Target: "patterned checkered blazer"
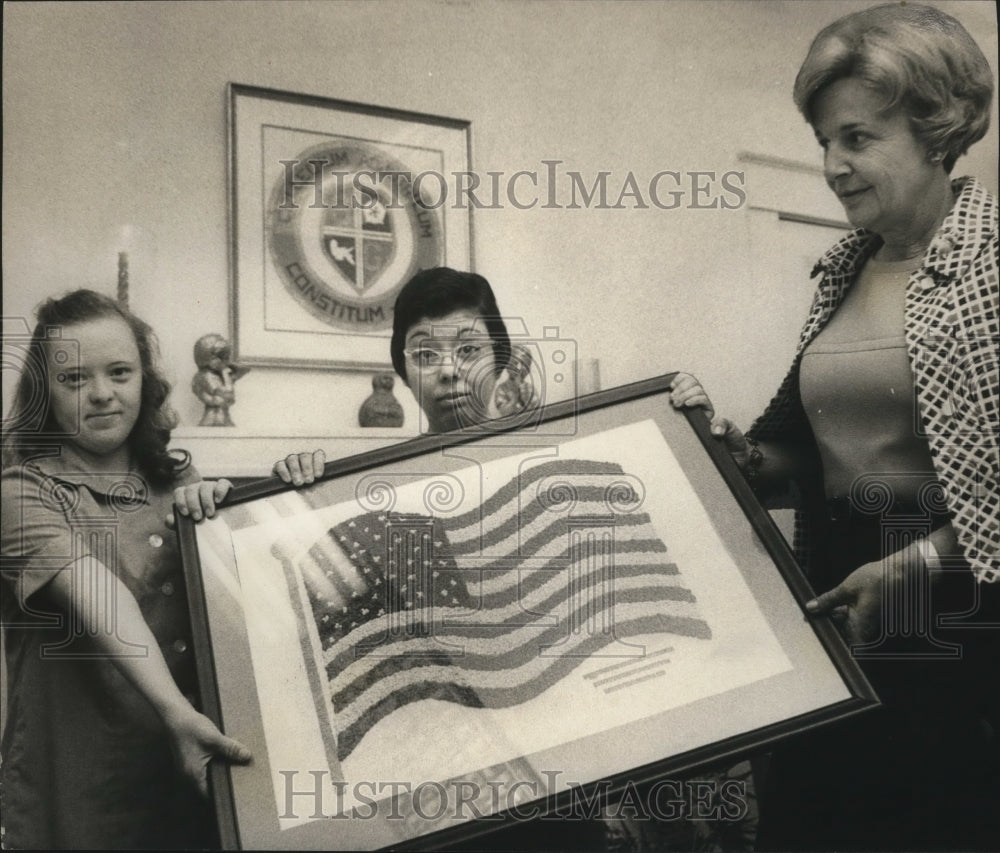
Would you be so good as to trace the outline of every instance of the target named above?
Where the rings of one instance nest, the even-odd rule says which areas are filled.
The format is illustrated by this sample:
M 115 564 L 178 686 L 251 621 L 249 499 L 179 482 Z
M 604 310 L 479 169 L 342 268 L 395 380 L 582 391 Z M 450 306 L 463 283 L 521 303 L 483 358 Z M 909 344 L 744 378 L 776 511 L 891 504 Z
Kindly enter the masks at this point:
M 908 280 L 905 298 L 904 328 L 920 417 L 957 536 L 972 570 L 980 582 L 1000 580 L 1000 318 L 998 274 L 998 215 L 996 198 L 973 178 L 961 178 L 951 182 L 958 199 L 923 256 L 921 266 Z M 758 440 L 802 443 L 810 448 L 810 459 L 819 459 L 799 394 L 799 370 L 803 351 L 829 321 L 868 258 L 881 246 L 879 236 L 859 228 L 845 237 L 822 257 L 811 274 L 822 276 L 791 367 L 777 393 L 748 434 Z M 808 520 L 801 512 L 796 527 L 796 550 L 808 565 Z

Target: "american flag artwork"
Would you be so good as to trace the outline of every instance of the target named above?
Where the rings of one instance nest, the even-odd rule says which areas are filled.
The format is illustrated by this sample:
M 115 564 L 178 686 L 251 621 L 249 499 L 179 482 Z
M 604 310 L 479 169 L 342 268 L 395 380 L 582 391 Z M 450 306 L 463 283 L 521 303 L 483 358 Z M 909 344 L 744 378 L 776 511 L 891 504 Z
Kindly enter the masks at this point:
M 469 506 L 467 501 L 454 513 L 366 511 L 333 524 L 306 549 L 273 548 L 290 581 L 304 590 L 299 610 L 315 646 L 312 680 L 325 707 L 321 717 L 331 729 L 324 738 L 332 765 L 345 762 L 379 723 L 418 703 L 443 703 L 473 709 L 508 709 L 536 698 L 593 658 L 607 658 L 586 676 L 592 689 L 608 693 L 663 675 L 667 643 L 652 655 L 632 639 L 650 635 L 708 642 L 714 634 L 645 508 L 642 481 L 617 463 L 580 458 L 557 458 L 524 468 Z

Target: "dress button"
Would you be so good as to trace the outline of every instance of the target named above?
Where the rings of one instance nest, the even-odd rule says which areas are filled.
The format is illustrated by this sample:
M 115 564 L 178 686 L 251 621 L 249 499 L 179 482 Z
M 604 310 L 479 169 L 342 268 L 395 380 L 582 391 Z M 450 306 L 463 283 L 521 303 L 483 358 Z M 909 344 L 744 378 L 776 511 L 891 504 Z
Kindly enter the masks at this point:
M 149 538 L 149 544 L 154 548 L 159 548 L 163 545 L 164 539 L 158 534 L 152 534 Z
M 183 640 L 179 639 L 174 641 L 173 645 L 173 649 L 178 653 L 183 653 L 188 649 L 187 643 Z
M 174 585 L 169 581 L 164 583 L 161 587 L 161 591 L 165 596 L 169 596 L 173 595 L 174 591 Z

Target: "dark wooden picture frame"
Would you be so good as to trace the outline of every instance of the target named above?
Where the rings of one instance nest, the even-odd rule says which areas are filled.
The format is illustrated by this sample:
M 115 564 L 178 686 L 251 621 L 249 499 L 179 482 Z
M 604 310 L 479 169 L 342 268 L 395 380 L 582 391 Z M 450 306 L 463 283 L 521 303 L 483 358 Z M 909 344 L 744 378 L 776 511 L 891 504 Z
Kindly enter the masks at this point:
M 210 522 L 179 522 L 204 709 L 223 730 L 251 747 L 255 760 L 246 767 L 211 766 L 211 780 L 223 845 L 230 849 L 370 849 L 388 847 L 434 847 L 496 828 L 502 819 L 539 815 L 600 791 L 693 771 L 747 754 L 781 738 L 873 708 L 878 700 L 828 620 L 806 621 L 802 606 L 812 593 L 781 535 L 709 428 L 702 411 L 676 412 L 666 398 L 670 375 L 547 406 L 533 421 L 501 420 L 328 463 L 322 480 L 298 491 L 273 478 L 235 488 Z

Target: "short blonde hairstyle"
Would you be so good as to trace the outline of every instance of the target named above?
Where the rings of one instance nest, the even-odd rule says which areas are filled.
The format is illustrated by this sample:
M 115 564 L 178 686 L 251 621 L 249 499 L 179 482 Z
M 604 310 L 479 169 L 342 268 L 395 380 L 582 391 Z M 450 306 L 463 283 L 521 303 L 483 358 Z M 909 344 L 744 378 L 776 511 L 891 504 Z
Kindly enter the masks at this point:
M 887 110 L 900 107 L 908 116 L 914 135 L 931 152 L 941 153 L 946 171 L 950 172 L 959 156 L 984 136 L 989 126 L 993 81 L 991 69 L 979 46 L 957 20 L 933 7 L 904 3 L 892 3 L 849 14 L 823 29 L 814 40 L 794 84 L 794 102 L 809 123 L 813 123 L 812 108 L 817 94 L 832 82 L 847 77 L 859 79 L 884 96 Z

